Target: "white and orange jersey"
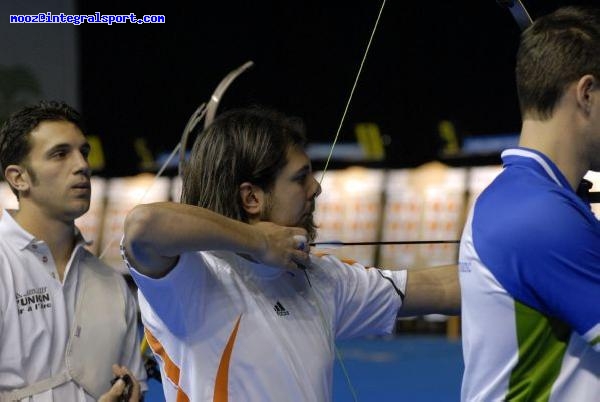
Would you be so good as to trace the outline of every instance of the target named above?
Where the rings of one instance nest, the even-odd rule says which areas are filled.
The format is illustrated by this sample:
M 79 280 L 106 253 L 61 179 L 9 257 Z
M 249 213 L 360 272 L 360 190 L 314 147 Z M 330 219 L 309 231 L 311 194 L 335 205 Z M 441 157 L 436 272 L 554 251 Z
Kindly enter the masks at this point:
M 305 271 L 288 271 L 253 263 L 231 252 L 195 252 L 181 255 L 178 265 L 166 276 L 160 279 L 146 277 L 132 268 L 131 272 L 139 288 L 140 307 L 148 341 L 159 361 L 167 401 L 331 401 L 335 339 L 390 333 L 394 326 L 406 283 L 406 271 L 367 270 L 358 264 L 348 265 L 332 256 L 319 257 L 311 256 L 311 266 Z

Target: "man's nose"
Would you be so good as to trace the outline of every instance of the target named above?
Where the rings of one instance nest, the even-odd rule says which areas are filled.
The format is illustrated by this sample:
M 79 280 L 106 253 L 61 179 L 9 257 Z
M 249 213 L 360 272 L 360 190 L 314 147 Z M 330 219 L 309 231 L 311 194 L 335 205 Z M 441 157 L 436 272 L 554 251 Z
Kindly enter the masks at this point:
M 311 194 L 310 197 L 312 199 L 316 199 L 321 193 L 322 189 L 320 184 L 313 176 L 312 181 L 313 181 L 312 185 L 312 188 L 310 194 Z
M 75 155 L 76 160 L 75 163 L 75 173 L 77 174 L 81 173 L 87 176 L 88 178 L 91 174 L 91 171 L 89 163 L 87 157 L 83 154 L 79 152 L 76 152 Z

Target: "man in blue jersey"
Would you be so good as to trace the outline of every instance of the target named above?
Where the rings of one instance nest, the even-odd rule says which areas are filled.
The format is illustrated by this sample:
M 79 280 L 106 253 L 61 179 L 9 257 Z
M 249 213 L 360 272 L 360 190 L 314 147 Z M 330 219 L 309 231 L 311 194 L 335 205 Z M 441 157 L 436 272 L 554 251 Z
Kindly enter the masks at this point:
M 591 211 L 589 204 L 577 196 L 576 190 L 588 170 L 600 171 L 600 9 L 563 8 L 539 19 L 523 33 L 517 57 L 516 78 L 523 124 L 518 148 L 505 150 L 502 154 L 504 170 L 480 196 L 472 209 L 464 229 L 459 256 L 463 322 L 463 341 L 465 368 L 462 390 L 462 401 L 526 400 L 531 401 L 598 401 L 600 392 L 600 224 Z

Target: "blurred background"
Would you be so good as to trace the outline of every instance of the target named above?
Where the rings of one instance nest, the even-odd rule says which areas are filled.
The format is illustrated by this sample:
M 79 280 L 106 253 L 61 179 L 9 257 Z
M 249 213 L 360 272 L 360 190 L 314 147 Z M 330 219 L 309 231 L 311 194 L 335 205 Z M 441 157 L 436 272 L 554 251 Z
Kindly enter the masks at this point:
M 106 176 L 124 176 L 153 168 L 149 162 L 174 147 L 189 116 L 201 102 L 206 101 L 224 74 L 251 59 L 256 64 L 232 85 L 221 102 L 220 110 L 252 103 L 264 104 L 304 118 L 311 142 L 330 142 L 335 133 L 381 3 L 377 1 L 344 2 L 295 1 L 144 2 L 55 0 L 3 0 L 0 4 L 0 121 L 18 105 L 40 98 L 61 98 L 77 107 L 85 116 L 90 133 L 98 136 L 105 151 L 105 163 L 96 170 Z M 373 123 L 386 148 L 380 165 L 388 167 L 413 167 L 456 151 L 454 139 L 460 146 L 465 137 L 518 132 L 519 118 L 513 75 L 514 57 L 520 31 L 509 12 L 492 0 L 406 2 L 389 0 L 386 5 L 342 132 L 341 142 L 356 142 L 356 126 L 362 123 Z M 165 15 L 164 24 L 10 24 L 8 15 L 45 13 L 108 14 Z M 597 1 L 547 0 L 525 0 L 525 4 L 533 18 L 566 4 L 593 4 Z
M 136 203 L 178 199 L 181 187 L 175 163 L 169 164 L 162 178 L 153 178 L 179 140 L 187 120 L 200 103 L 207 102 L 224 75 L 251 59 L 255 65 L 234 81 L 221 100 L 219 111 L 255 103 L 266 105 L 305 119 L 308 132 L 308 151 L 319 179 L 382 2 L 296 1 L 143 2 L 64 0 L 3 0 L 0 4 L 0 122 L 19 107 L 41 99 L 63 99 L 82 112 L 93 149 L 91 159 L 94 169 L 92 207 L 77 223 L 86 237 L 94 241 L 91 250 L 126 275 L 118 250 L 124 216 Z M 500 151 L 517 143 L 520 121 L 513 71 L 520 30 L 509 11 L 493 0 L 434 1 L 387 1 L 323 184 L 323 192 L 317 203 L 316 220 L 320 226 L 319 240 L 372 241 L 459 240 L 466 212 L 475 197 L 500 172 Z M 428 315 L 399 322 L 397 337 L 354 341 L 340 345 L 361 401 L 397 400 L 399 388 L 404 399 L 418 401 L 458 401 L 462 366 L 459 319 Z M 361 246 L 327 250 L 344 257 L 351 257 L 364 264 L 397 268 L 456 263 L 457 244 Z M 9 16 L 47 14 L 164 16 L 164 24 L 11 24 Z M 523 0 L 533 19 L 564 5 L 598 5 L 598 1 Z M 340 368 L 336 366 L 334 399 L 343 401 L 351 398 Z M 17 208 L 17 201 L 4 182 L 0 182 L 0 207 Z M 155 384 L 150 400 L 162 400 Z M 600 178 L 590 173 L 587 177 L 599 188 Z M 435 378 L 436 386 L 418 379 Z

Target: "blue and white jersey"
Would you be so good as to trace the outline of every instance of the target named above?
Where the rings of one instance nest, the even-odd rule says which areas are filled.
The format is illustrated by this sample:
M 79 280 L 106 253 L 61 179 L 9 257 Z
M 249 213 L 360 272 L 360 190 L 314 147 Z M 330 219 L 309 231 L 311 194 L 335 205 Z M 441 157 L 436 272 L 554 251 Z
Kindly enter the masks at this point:
M 600 401 L 600 224 L 587 204 L 579 198 L 555 164 L 541 153 L 523 147 L 503 151 L 504 170 L 479 197 L 470 213 L 463 232 L 459 256 L 463 327 L 463 349 L 465 369 L 462 387 L 462 401 L 526 400 L 531 401 Z

